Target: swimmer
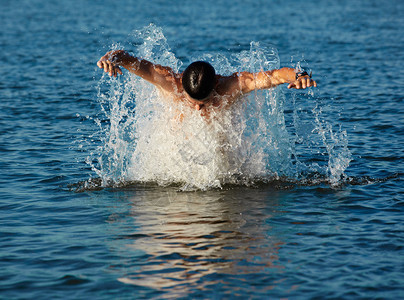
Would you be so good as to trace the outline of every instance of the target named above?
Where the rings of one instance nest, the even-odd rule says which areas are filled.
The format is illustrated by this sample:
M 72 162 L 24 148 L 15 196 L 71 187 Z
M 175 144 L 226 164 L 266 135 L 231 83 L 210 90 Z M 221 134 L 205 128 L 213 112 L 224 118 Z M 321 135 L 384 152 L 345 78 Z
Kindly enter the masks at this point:
M 317 84 L 306 71 L 296 71 L 295 69 L 286 67 L 267 71 L 262 71 L 254 73 L 248 72 L 238 72 L 228 76 L 222 76 L 215 73 L 215 69 L 207 62 L 198 61 L 190 64 L 183 73 L 176 73 L 169 67 L 159 65 L 133 56 L 123 50 L 117 50 L 108 52 L 97 62 L 97 66 L 102 69 L 111 76 L 123 75 L 121 67 L 151 83 L 164 92 L 172 94 L 174 101 L 182 101 L 198 111 L 202 110 L 202 112 L 210 107 L 219 107 L 225 98 L 228 106 L 230 105 L 246 94 L 255 90 L 268 89 L 287 83 L 289 88 L 302 89 L 313 86 L 316 88 Z

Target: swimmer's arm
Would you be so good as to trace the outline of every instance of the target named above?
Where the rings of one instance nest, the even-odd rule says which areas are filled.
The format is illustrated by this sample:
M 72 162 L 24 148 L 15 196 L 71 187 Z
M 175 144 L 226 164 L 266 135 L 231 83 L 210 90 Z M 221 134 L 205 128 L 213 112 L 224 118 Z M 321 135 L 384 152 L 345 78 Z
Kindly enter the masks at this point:
M 149 61 L 135 57 L 123 50 L 115 50 L 107 53 L 97 62 L 97 66 L 102 69 L 111 76 L 115 77 L 119 74 L 122 75 L 121 67 L 155 85 L 169 91 L 173 91 L 173 85 L 177 76 L 171 68 L 151 63 Z
M 288 88 L 303 89 L 312 86 L 316 87 L 317 83 L 308 76 L 302 76 L 296 79 L 296 73 L 295 69 L 289 68 L 283 68 L 269 71 L 263 71 L 255 73 L 245 72 L 235 73 L 229 76 L 219 78 L 219 83 L 217 87 L 217 91 L 219 95 L 226 96 L 228 104 L 231 104 L 239 99 L 243 95 L 251 92 L 255 90 L 270 89 L 282 84 L 288 83 Z
M 250 73 L 246 72 L 240 73 L 239 77 L 240 85 L 242 93 L 248 93 L 255 90 L 266 89 L 272 88 L 282 84 L 288 83 L 288 88 L 303 89 L 313 86 L 316 87 L 317 83 L 311 79 L 309 75 L 299 76 L 301 77 L 296 78 L 296 70 L 292 68 L 283 67 L 283 68 L 269 71 L 265 71 L 254 73 Z

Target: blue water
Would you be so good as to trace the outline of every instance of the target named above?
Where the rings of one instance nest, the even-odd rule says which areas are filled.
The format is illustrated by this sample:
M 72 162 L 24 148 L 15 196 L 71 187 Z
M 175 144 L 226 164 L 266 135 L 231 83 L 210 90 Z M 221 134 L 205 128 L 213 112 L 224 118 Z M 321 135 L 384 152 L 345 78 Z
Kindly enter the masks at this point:
M 400 1 L 194 1 L 186 3 L 165 1 L 12 1 L 2 0 L 0 14 L 1 73 L 0 90 L 0 204 L 0 299 L 133 299 L 137 298 L 366 299 L 399 299 L 404 297 L 404 199 L 403 195 L 404 97 L 402 86 L 404 79 L 404 3 Z M 250 151 L 245 163 L 266 163 L 258 177 L 254 168 L 235 170 L 248 176 L 239 179 L 218 177 L 211 172 L 201 179 L 175 182 L 178 174 L 156 174 L 153 163 L 146 169 L 144 157 L 156 157 L 135 143 L 152 125 L 146 121 L 148 95 L 154 95 L 151 87 L 126 73 L 122 78 L 110 80 L 96 66 L 96 61 L 107 51 L 118 45 L 181 69 L 194 58 L 211 56 L 216 67 L 225 73 L 241 67 L 292 66 L 299 64 L 312 70 L 319 88 L 302 91 L 288 91 L 286 87 L 250 97 L 246 105 L 235 108 L 242 117 L 240 123 L 251 130 L 243 138 L 254 138 Z M 177 160 L 182 152 L 167 153 L 161 153 Z M 281 152 L 271 153 L 274 144 L 280 145 Z M 259 161 L 251 152 L 271 159 Z M 256 127 L 255 119 L 248 116 L 258 117 L 264 124 Z M 200 166 L 191 159 L 190 168 Z

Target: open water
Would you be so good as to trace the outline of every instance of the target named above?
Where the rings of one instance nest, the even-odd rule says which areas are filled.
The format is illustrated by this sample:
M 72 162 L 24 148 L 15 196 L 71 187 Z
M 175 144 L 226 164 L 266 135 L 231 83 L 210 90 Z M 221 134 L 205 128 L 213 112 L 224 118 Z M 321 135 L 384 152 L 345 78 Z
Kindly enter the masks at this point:
M 0 21 L 1 69 L 0 94 L 0 299 L 173 299 L 182 298 L 223 299 L 404 299 L 404 198 L 403 194 L 404 104 L 404 2 L 399 0 L 283 1 L 79 1 L 1 0 Z M 288 90 L 284 87 L 252 94 L 243 99 L 228 112 L 216 113 L 214 122 L 206 124 L 195 111 L 182 122 L 175 122 L 175 111 L 150 85 L 127 73 L 117 79 L 111 79 L 96 67 L 96 62 L 107 50 L 125 48 L 140 56 L 180 71 L 193 59 L 208 59 L 222 74 L 299 65 L 311 70 L 319 86 L 304 91 Z

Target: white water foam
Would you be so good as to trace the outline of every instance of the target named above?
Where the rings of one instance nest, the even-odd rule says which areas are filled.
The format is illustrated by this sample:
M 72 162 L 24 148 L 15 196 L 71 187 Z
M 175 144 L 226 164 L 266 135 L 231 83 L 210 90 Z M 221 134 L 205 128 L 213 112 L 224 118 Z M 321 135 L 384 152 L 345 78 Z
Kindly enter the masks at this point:
M 104 118 L 96 120 L 101 141 L 96 151 L 91 154 L 87 160 L 93 170 L 102 180 L 102 185 L 116 185 L 131 182 L 154 182 L 161 185 L 180 184 L 183 189 L 207 189 L 221 187 L 225 184 L 249 184 L 283 178 L 304 180 L 308 170 L 322 174 L 335 184 L 339 181 L 350 161 L 350 153 L 348 149 L 346 133 L 341 130 L 337 133 L 333 132 L 330 124 L 321 119 L 321 109 L 317 105 L 312 111 L 310 125 L 304 131 L 295 104 L 293 104 L 293 123 L 292 130 L 286 126 L 284 109 L 285 97 L 280 87 L 274 89 L 254 92 L 241 99 L 229 109 L 212 109 L 209 120 L 202 116 L 200 111 L 193 110 L 186 105 L 174 103 L 170 98 L 161 94 L 154 86 L 125 71 L 125 75 L 115 79 L 104 75 L 100 81 L 98 97 Z M 192 60 L 202 60 L 209 61 L 219 74 L 227 75 L 241 71 L 253 72 L 278 68 L 280 64 L 276 49 L 272 47 L 261 47 L 259 43 L 252 42 L 249 51 L 229 55 L 219 54 L 192 58 Z M 182 64 L 171 51 L 161 29 L 151 25 L 142 30 L 134 32 L 133 36 L 137 44 L 135 55 L 159 64 L 169 66 L 178 72 Z M 297 146 L 303 139 L 313 139 L 314 134 L 319 142 L 316 151 L 328 156 L 328 162 L 324 168 L 309 159 L 301 159 L 306 155 L 300 153 Z

